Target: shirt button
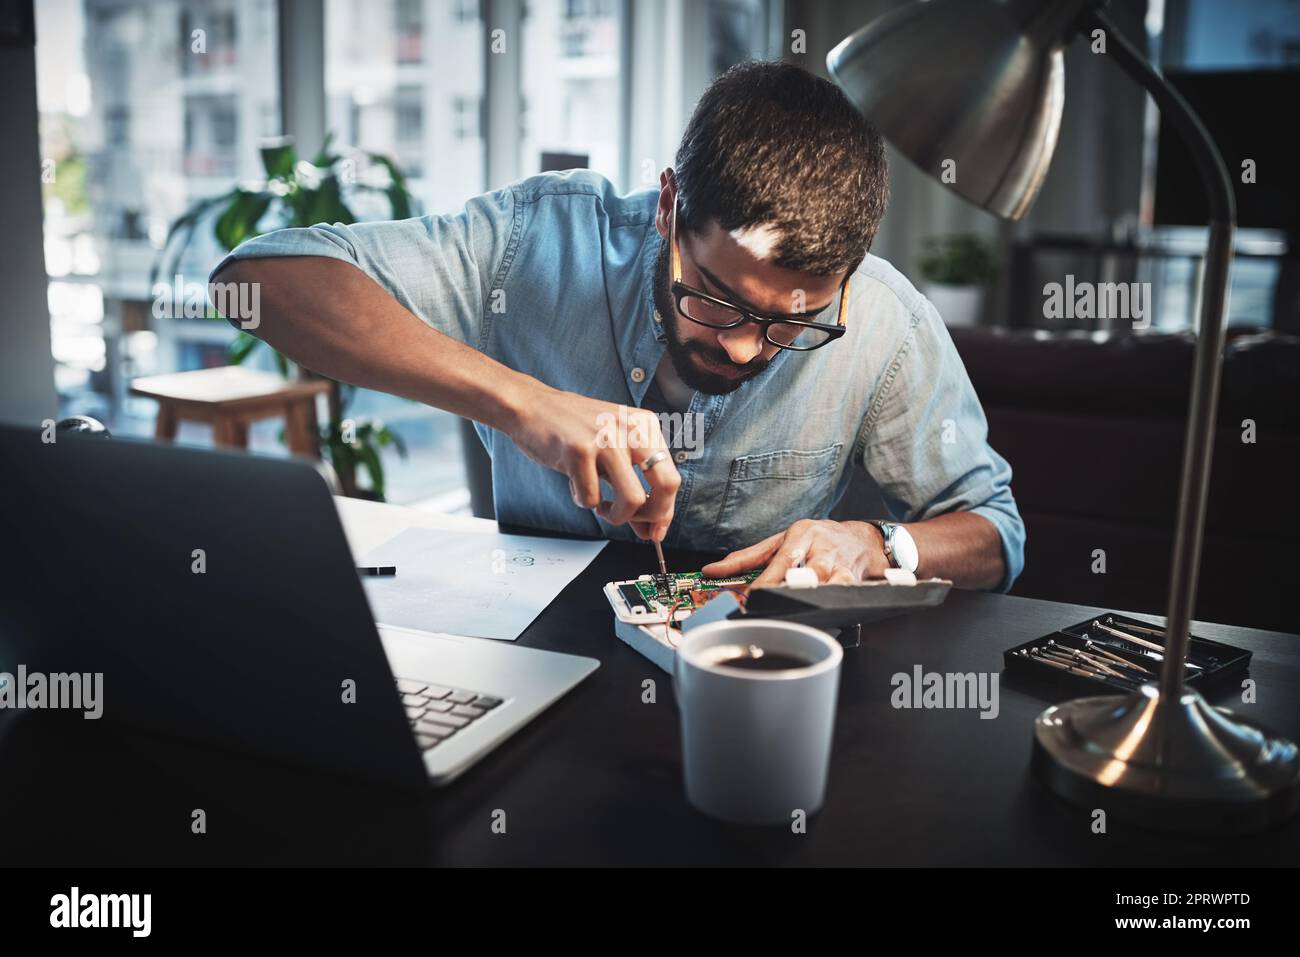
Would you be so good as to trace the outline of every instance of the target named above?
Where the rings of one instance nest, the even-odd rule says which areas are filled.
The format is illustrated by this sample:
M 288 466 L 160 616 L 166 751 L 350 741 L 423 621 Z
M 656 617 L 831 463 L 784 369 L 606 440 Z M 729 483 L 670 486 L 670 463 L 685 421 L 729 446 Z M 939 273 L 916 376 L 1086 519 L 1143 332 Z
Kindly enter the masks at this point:
M 688 458 L 687 452 L 683 450 L 679 450 L 674 455 L 674 459 L 676 463 L 681 464 L 686 462 Z
M 645 380 L 645 372 L 641 367 L 632 368 L 630 375 L 633 382 L 640 383 Z

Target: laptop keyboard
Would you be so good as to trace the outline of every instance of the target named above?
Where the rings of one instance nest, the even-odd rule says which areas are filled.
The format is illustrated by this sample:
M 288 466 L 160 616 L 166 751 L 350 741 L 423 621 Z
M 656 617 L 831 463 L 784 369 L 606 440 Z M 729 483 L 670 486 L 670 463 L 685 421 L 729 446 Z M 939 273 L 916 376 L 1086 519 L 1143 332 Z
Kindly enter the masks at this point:
M 426 751 L 445 741 L 502 704 L 502 699 L 476 692 L 409 679 L 397 678 L 396 686 L 421 751 Z

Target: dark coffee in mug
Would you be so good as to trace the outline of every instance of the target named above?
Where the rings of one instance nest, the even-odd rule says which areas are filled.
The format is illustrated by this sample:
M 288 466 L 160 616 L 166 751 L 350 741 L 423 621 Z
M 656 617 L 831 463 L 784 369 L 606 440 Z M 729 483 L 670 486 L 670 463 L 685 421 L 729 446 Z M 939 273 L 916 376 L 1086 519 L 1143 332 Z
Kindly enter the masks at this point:
M 708 622 L 686 632 L 674 661 L 674 690 L 681 717 L 683 766 L 688 799 L 695 807 L 716 818 L 736 823 L 790 826 L 792 808 L 811 814 L 824 803 L 843 653 L 840 645 L 824 632 L 804 625 L 763 618 Z
M 769 651 L 753 645 L 746 647 L 736 645 L 723 646 L 713 649 L 715 653 L 709 657 L 709 664 L 754 671 L 774 671 L 806 668 L 814 663 L 809 659 L 783 652 Z

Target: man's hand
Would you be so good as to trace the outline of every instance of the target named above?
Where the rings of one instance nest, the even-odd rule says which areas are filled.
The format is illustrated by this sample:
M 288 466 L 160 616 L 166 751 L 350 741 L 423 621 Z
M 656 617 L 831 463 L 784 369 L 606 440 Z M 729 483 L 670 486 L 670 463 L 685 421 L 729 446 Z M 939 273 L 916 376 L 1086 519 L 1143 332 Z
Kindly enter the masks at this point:
M 655 465 L 643 472 L 639 465 L 658 452 L 668 450 L 656 415 L 646 410 L 618 405 L 539 385 L 508 431 L 511 440 L 533 460 L 568 476 L 572 498 L 579 508 L 594 509 L 601 518 L 615 526 L 630 521 L 633 531 L 642 539 L 662 541 L 673 518 L 676 495 L 682 481 L 670 454 L 663 454 Z M 614 489 L 615 501 L 602 501 L 599 483 L 602 479 Z M 648 497 L 639 477 L 643 474 L 651 487 Z
M 864 522 L 841 522 L 818 520 L 800 520 L 788 529 L 705 566 L 701 571 L 706 577 L 723 578 L 766 565 L 766 569 L 750 587 L 761 587 L 783 584 L 787 569 L 803 564 L 813 569 L 822 583 L 856 583 L 869 578 L 881 578 L 889 564 L 885 555 L 883 537 L 875 526 Z

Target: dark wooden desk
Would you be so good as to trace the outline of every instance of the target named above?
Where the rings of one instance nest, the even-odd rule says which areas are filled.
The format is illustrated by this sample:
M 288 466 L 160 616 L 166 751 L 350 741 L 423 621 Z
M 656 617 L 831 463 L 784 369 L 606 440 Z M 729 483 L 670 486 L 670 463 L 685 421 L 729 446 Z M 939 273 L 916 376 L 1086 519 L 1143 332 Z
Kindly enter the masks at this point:
M 1060 802 L 1028 775 L 1032 720 L 1050 702 L 1002 683 L 998 718 L 982 721 L 975 711 L 897 711 L 890 706 L 891 676 L 919 664 L 932 671 L 1000 671 L 1002 649 L 1090 615 L 1091 608 L 957 591 L 938 609 L 870 626 L 845 659 L 827 804 L 803 834 L 722 826 L 693 811 L 683 797 L 676 708 L 667 676 L 615 638 L 601 584 L 645 571 L 648 549 L 613 543 L 521 637 L 521 644 L 594 656 L 603 666 L 577 689 L 453 785 L 422 799 L 154 739 L 121 735 L 93 722 L 0 718 L 0 825 L 7 864 L 371 863 L 469 865 L 521 864 L 1236 865 L 1300 865 L 1300 822 L 1271 833 L 1237 841 L 1176 838 L 1129 829 L 1112 819 L 1107 835 L 1092 834 L 1090 811 Z M 1252 649 L 1259 703 L 1239 706 L 1294 739 L 1300 737 L 1300 637 L 1206 624 L 1197 632 Z M 207 835 L 190 833 L 194 808 L 207 812 Z M 656 680 L 658 703 L 642 704 L 642 681 Z M 673 567 L 699 567 L 698 556 L 670 555 Z M 506 811 L 506 834 L 491 832 L 494 810 Z

